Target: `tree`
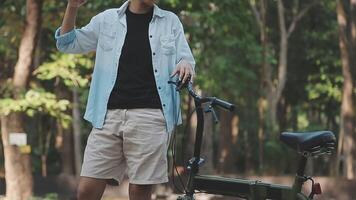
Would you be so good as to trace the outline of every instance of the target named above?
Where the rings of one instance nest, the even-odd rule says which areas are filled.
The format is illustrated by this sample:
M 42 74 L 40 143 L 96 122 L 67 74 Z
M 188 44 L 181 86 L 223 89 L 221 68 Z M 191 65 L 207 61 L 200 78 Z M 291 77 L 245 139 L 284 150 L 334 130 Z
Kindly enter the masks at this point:
M 72 115 L 73 120 L 72 127 L 64 126 L 59 122 L 56 123 L 57 128 L 56 149 L 60 152 L 62 163 L 62 173 L 71 176 L 75 174 L 79 176 L 82 160 L 81 135 L 79 103 L 78 95 L 78 90 L 85 88 L 88 84 L 89 80 L 83 73 L 92 70 L 93 63 L 86 55 L 61 54 L 57 53 L 51 55 L 51 61 L 44 63 L 34 71 L 34 75 L 39 79 L 43 81 L 51 81 L 54 85 L 57 97 L 61 99 L 66 99 L 73 102 L 71 108 L 66 111 L 68 115 Z
M 338 145 L 336 169 L 337 174 L 339 171 L 340 163 L 343 163 L 342 175 L 349 179 L 354 178 L 354 158 L 353 154 L 355 141 L 354 132 L 354 112 L 353 93 L 354 81 L 352 75 L 352 64 L 356 63 L 353 55 L 356 51 L 355 47 L 353 43 L 355 40 L 356 31 L 355 26 L 354 18 L 352 17 L 349 18 L 344 6 L 343 0 L 337 0 L 337 4 L 336 8 L 338 25 L 339 31 L 339 44 L 341 56 L 342 72 L 344 80 L 343 87 L 343 93 L 341 107 L 341 113 L 339 138 Z M 349 5 L 352 5 L 352 10 L 355 9 L 356 1 L 354 0 L 348 2 Z M 347 28 L 351 24 L 351 29 Z M 351 30 L 351 33 L 347 32 Z
M 277 116 L 277 105 L 280 100 L 287 81 L 288 59 L 288 54 L 289 40 L 292 34 L 295 30 L 299 21 L 304 17 L 311 7 L 315 5 L 319 1 L 312 1 L 301 9 L 300 8 L 300 1 L 293 1 L 291 8 L 292 12 L 291 21 L 288 26 L 287 23 L 286 9 L 283 0 L 277 0 L 277 8 L 279 28 L 279 46 L 278 53 L 279 51 L 277 70 L 273 70 L 270 64 L 270 57 L 271 53 L 267 30 L 268 27 L 266 18 L 268 13 L 268 2 L 261 0 L 257 2 L 254 0 L 249 0 L 250 4 L 258 25 L 260 33 L 260 40 L 262 48 L 262 66 L 261 75 L 263 96 L 259 103 L 260 110 L 263 110 L 263 102 L 266 98 L 268 106 L 267 105 L 268 121 L 267 126 L 270 127 L 269 130 L 276 130 Z M 260 129 L 260 138 L 263 138 L 263 133 Z M 260 111 L 260 118 L 263 116 L 262 111 Z M 276 73 L 272 72 L 276 71 Z
M 260 41 L 262 49 L 261 54 L 261 66 L 260 74 L 261 78 L 260 85 L 260 89 L 262 93 L 258 101 L 259 124 L 258 134 L 259 164 L 259 170 L 263 171 L 264 159 L 264 150 L 265 130 L 265 126 L 266 98 L 269 88 L 272 88 L 272 79 L 271 81 L 272 73 L 272 68 L 270 62 L 269 48 L 270 43 L 267 32 L 267 15 L 268 5 L 267 1 L 261 0 L 258 3 L 254 0 L 249 0 L 250 5 L 253 12 L 256 20 L 258 24 L 260 35 Z
M 9 144 L 9 135 L 13 132 L 24 132 L 24 127 L 23 114 L 19 112 L 13 112 L 8 115 L 1 118 L 2 130 L 2 137 L 4 149 L 5 165 L 6 191 L 7 200 L 22 200 L 29 199 L 32 194 L 33 185 L 31 165 L 30 154 L 21 154 L 18 147 Z M 18 58 L 12 80 L 12 84 L 14 89 L 12 94 L 14 99 L 20 99 L 28 84 L 31 72 L 32 64 L 40 27 L 41 25 L 42 0 L 26 0 L 26 18 L 24 30 L 19 48 Z

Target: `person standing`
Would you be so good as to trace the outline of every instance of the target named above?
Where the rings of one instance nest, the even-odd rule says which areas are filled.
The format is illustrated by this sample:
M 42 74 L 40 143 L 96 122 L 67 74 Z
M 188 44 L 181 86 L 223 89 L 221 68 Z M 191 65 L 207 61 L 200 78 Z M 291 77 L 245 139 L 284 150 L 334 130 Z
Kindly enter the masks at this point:
M 101 198 L 107 184 L 114 185 L 119 185 L 127 173 L 129 180 L 129 194 L 130 200 L 151 200 L 152 187 L 157 184 L 168 182 L 168 173 L 167 154 L 170 138 L 176 126 L 182 123 L 180 107 L 180 99 L 174 85 L 166 83 L 173 77 L 180 79 L 183 83 L 195 77 L 195 61 L 185 36 L 183 26 L 178 17 L 172 12 L 159 8 L 154 0 L 127 0 L 121 7 L 108 9 L 94 16 L 87 25 L 81 28 L 75 28 L 76 17 L 79 9 L 87 0 L 68 0 L 67 6 L 62 24 L 55 32 L 56 45 L 59 51 L 67 53 L 79 53 L 96 52 L 95 64 L 84 117 L 93 126 L 88 138 L 76 197 L 80 200 L 97 200 Z

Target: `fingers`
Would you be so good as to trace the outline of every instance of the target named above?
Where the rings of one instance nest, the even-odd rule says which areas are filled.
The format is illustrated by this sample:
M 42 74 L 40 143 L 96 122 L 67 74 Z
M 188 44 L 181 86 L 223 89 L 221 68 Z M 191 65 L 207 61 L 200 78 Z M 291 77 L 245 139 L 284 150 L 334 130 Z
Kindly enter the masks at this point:
M 184 77 L 182 82 L 185 83 L 190 76 L 191 76 L 191 72 L 187 69 L 185 72 Z
M 179 71 L 178 67 L 177 70 L 176 68 L 170 76 L 171 77 L 175 76 Z
M 195 75 L 191 65 L 189 64 L 188 64 L 186 65 L 185 66 L 186 71 L 183 82 L 187 82 L 186 81 L 188 78 L 191 79 L 189 80 L 192 84 L 195 77 Z
M 195 78 L 195 75 L 193 71 L 190 72 L 192 72 L 191 75 L 190 82 L 193 83 Z
M 171 75 L 171 77 L 172 77 L 178 74 L 179 76 L 179 80 L 183 82 L 181 83 L 185 83 L 188 79 L 190 76 L 190 81 L 192 84 L 195 77 L 195 75 L 190 64 L 184 64 L 180 63 L 182 64 L 178 65 L 176 69 L 175 69 Z
M 182 80 L 185 75 L 186 71 L 184 67 L 182 68 L 181 68 L 179 76 L 179 81 L 180 79 L 183 83 L 186 81 L 182 81 Z

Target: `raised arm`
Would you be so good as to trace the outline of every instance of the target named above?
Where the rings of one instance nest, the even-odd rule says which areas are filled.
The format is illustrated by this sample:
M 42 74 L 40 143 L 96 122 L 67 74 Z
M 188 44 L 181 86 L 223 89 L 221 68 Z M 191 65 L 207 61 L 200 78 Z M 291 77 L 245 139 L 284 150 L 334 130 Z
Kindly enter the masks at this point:
M 61 35 L 70 31 L 73 29 L 74 29 L 78 8 L 83 5 L 86 1 L 84 0 L 68 0 L 67 8 L 66 9 L 60 32 L 60 36 Z
M 75 26 L 76 19 L 79 7 L 81 7 L 87 0 L 68 0 L 68 2 L 63 21 L 62 26 L 57 29 L 55 33 L 56 43 L 58 50 L 68 53 L 84 53 L 92 51 L 95 51 L 97 44 L 100 23 L 99 22 L 99 15 L 94 16 L 87 25 L 79 29 L 76 29 Z

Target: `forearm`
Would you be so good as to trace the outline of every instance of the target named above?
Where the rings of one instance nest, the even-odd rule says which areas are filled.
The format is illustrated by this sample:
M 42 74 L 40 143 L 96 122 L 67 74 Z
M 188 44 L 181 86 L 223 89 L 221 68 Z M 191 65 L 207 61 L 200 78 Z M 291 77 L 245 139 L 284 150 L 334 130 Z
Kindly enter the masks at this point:
M 69 4 L 68 4 L 66 9 L 62 24 L 60 32 L 61 35 L 70 31 L 74 28 L 77 14 L 78 8 L 76 7 L 74 7 Z

